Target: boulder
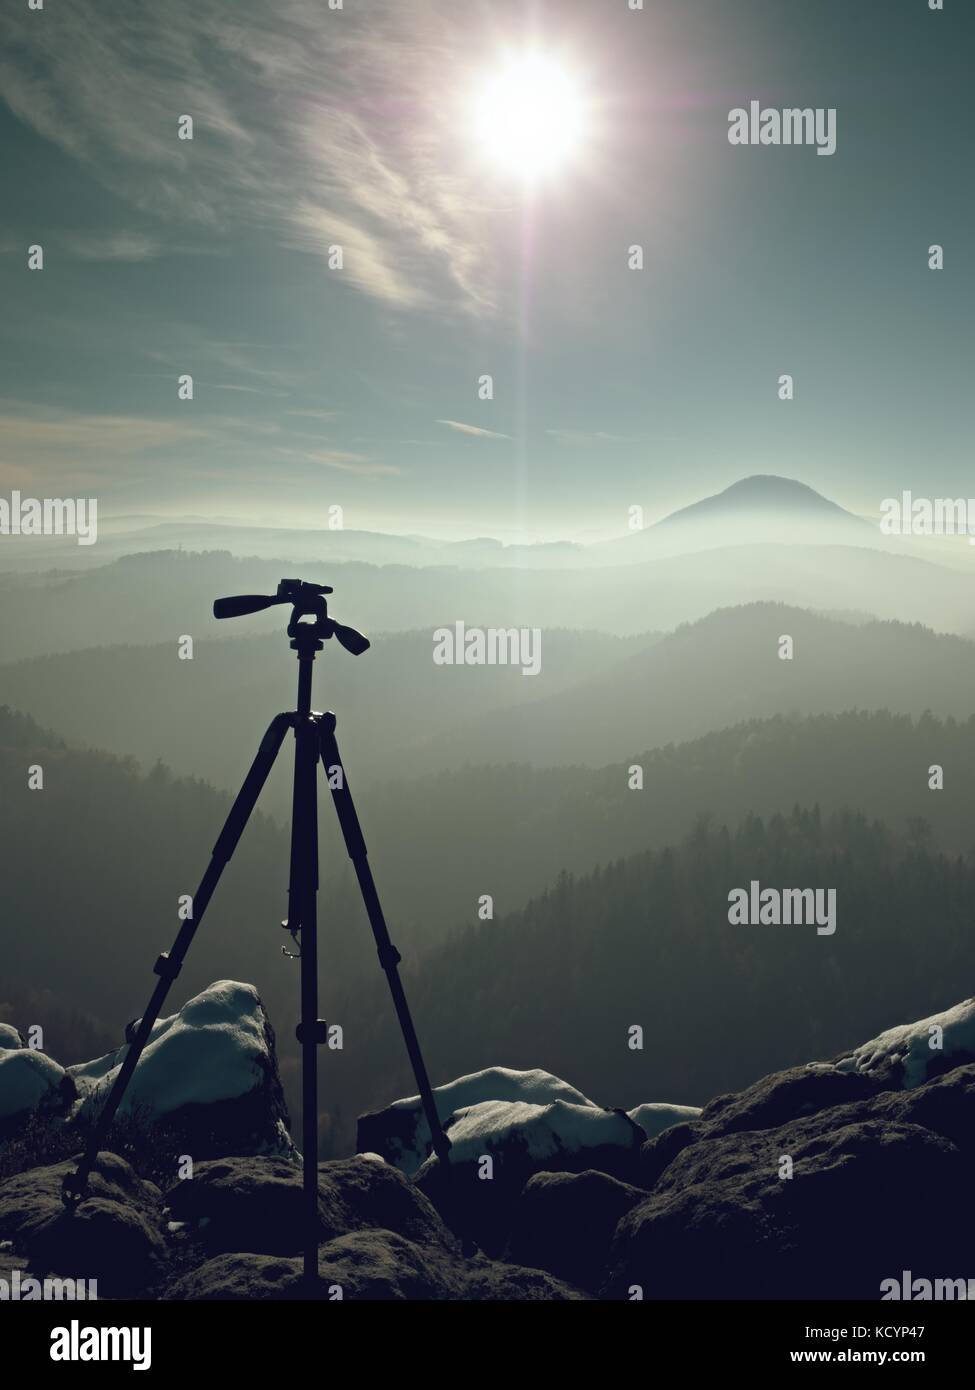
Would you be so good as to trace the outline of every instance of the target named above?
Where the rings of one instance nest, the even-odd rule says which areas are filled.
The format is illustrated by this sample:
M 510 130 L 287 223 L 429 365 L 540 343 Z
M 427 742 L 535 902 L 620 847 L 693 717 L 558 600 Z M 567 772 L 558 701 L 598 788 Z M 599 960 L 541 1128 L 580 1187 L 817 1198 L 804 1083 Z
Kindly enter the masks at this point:
M 0 1141 L 9 1138 L 20 1129 L 29 1115 L 67 1116 L 76 1098 L 76 1088 L 71 1078 L 62 1066 L 43 1052 L 23 1046 L 18 1033 L 7 1025 L 0 1025 L 4 1031 L 0 1036 Z
M 165 1244 L 160 1230 L 161 1194 L 153 1185 L 138 1178 L 125 1160 L 108 1152 L 100 1154 L 90 1179 L 90 1196 L 74 1210 L 67 1211 L 60 1200 L 64 1176 L 75 1167 L 76 1159 L 29 1170 L 0 1183 L 0 1239 L 10 1242 L 14 1253 L 26 1257 L 32 1274 L 53 1274 L 86 1280 L 97 1279 L 100 1296 L 121 1298 L 139 1296 L 159 1278 L 165 1257 Z
M 780 1127 L 702 1138 L 684 1147 L 659 1176 L 651 1196 L 622 1217 L 611 1245 L 604 1297 L 627 1298 L 636 1284 L 647 1299 L 879 1299 L 881 1282 L 905 1269 L 938 1274 L 964 1267 L 974 1233 L 967 1160 L 953 1142 L 918 1125 L 885 1119 L 853 1119 L 850 1106 L 790 1122 Z
M 701 1109 L 697 1107 L 659 1103 L 645 1103 L 626 1112 L 630 1119 L 644 1131 L 649 1140 L 677 1124 L 692 1123 L 699 1119 L 702 1113 Z
M 444 1125 L 454 1113 L 486 1101 L 522 1102 L 542 1105 L 559 1099 L 574 1105 L 592 1106 L 592 1102 L 567 1083 L 542 1070 L 517 1071 L 502 1067 L 493 1067 L 460 1078 L 433 1090 L 440 1122 Z M 415 1173 L 432 1151 L 430 1131 L 418 1095 L 396 1101 L 383 1110 L 359 1116 L 357 1132 L 357 1149 L 374 1151 L 407 1174 Z
M 698 1134 L 712 1136 L 743 1131 L 775 1128 L 791 1120 L 814 1114 L 850 1102 L 867 1099 L 880 1094 L 884 1088 L 877 1078 L 853 1072 L 838 1071 L 827 1065 L 820 1067 L 799 1066 L 766 1076 L 741 1092 L 720 1096 L 710 1102 L 701 1112 Z
M 267 1154 L 291 1158 L 295 1151 L 288 1132 L 288 1116 L 278 1071 L 273 1030 L 257 991 L 250 985 L 221 980 L 187 1002 L 176 1014 L 157 1020 L 122 1102 L 119 1114 L 145 1113 L 177 1133 L 194 1159 L 233 1155 Z M 128 1051 L 128 1042 L 120 1049 L 92 1062 L 68 1068 L 81 1096 L 73 1114 L 81 1121 L 91 1120 L 100 1108 Z
M 496 1263 L 479 1256 L 467 1264 L 436 1248 L 423 1249 L 394 1232 L 378 1229 L 353 1232 L 322 1245 L 319 1252 L 319 1274 L 323 1299 L 371 1301 L 489 1300 L 560 1301 L 578 1300 L 586 1296 L 541 1271 Z M 229 1253 L 214 1258 L 176 1280 L 163 1295 L 168 1300 L 236 1300 L 273 1301 L 305 1298 L 301 1260 L 248 1253 Z
M 646 1192 L 592 1169 L 579 1173 L 537 1173 L 528 1180 L 515 1205 L 505 1259 L 523 1266 L 541 1268 L 580 1288 L 598 1290 L 612 1238 L 621 1217 L 646 1198 Z
M 230 1157 L 197 1164 L 192 1178 L 174 1184 L 165 1197 L 170 1221 L 185 1226 L 185 1234 L 197 1240 L 208 1253 L 243 1252 L 272 1255 L 296 1255 L 302 1251 L 306 1232 L 300 1168 L 285 1160 L 262 1157 Z M 318 1214 L 322 1242 L 356 1231 L 381 1227 L 423 1246 L 455 1250 L 457 1245 L 428 1199 L 397 1170 L 380 1159 L 357 1156 L 352 1159 L 320 1163 Z
M 969 999 L 947 1010 L 916 1022 L 891 1028 L 870 1041 L 826 1064 L 813 1064 L 817 1070 L 824 1068 L 868 1078 L 887 1089 L 911 1089 L 958 1066 L 975 1061 L 975 999 Z
M 413 1300 L 457 1298 L 463 1283 L 461 1267 L 439 1251 L 428 1252 L 396 1233 L 384 1230 L 364 1230 L 343 1235 L 319 1247 L 319 1276 L 325 1287 L 324 1298 L 367 1300 Z M 302 1259 L 286 1258 L 250 1253 L 227 1253 L 211 1260 L 176 1281 L 166 1292 L 167 1299 L 243 1299 L 268 1300 L 295 1299 L 308 1296 L 302 1285 Z
M 460 1296 L 467 1301 L 584 1301 L 589 1297 L 584 1291 L 565 1282 L 542 1270 L 494 1260 L 478 1255 L 469 1263 Z
M 416 1182 L 439 1207 L 455 1230 L 462 1230 L 489 1253 L 498 1254 L 507 1239 L 514 1203 L 528 1179 L 539 1171 L 580 1172 L 593 1167 L 626 1181 L 639 1173 L 641 1147 L 646 1137 L 622 1110 L 608 1110 L 556 1100 L 548 1104 L 489 1101 L 458 1111 L 448 1122 L 447 1131 L 451 1144 L 449 1180 L 446 1184 L 436 1156 L 429 1158 L 416 1176 Z

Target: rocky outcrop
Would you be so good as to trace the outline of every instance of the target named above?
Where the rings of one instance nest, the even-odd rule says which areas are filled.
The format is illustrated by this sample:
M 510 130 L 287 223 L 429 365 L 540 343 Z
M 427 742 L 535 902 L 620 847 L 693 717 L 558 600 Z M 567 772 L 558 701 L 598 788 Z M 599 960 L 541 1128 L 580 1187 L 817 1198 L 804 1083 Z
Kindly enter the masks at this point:
M 273 1030 L 257 991 L 250 985 L 221 980 L 190 1000 L 174 1015 L 157 1020 L 124 1098 L 119 1114 L 145 1113 L 180 1136 L 187 1150 L 196 1159 L 235 1154 L 295 1155 L 288 1129 L 288 1116 L 278 1071 Z M 92 1062 L 68 1068 L 80 1096 L 73 1117 L 84 1124 L 97 1113 L 128 1051 L 128 1042 L 118 1050 Z
M 599 1171 L 589 1170 L 579 1173 L 537 1172 L 524 1186 L 511 1217 L 511 1230 L 504 1258 L 519 1264 L 545 1269 L 569 1283 L 595 1292 L 601 1282 L 613 1234 L 624 1215 L 646 1198 L 646 1192 Z
M 9 1137 L 22 1127 L 28 1115 L 37 1114 L 54 1117 L 66 1115 L 76 1099 L 76 1090 L 72 1079 L 57 1062 L 40 1051 L 27 1047 L 23 1037 L 12 1025 L 0 1024 L 0 1142 Z
M 675 1127 L 643 1146 L 641 1182 L 652 1194 L 622 1217 L 612 1242 L 603 1294 L 627 1298 L 634 1287 L 653 1298 L 879 1299 L 882 1282 L 907 1270 L 933 1278 L 966 1277 L 975 1229 L 969 1174 L 975 1151 L 975 1065 L 970 1061 L 975 1030 L 975 1000 L 940 1014 L 893 1030 L 839 1058 L 767 1076 L 740 1094 L 720 1097 L 706 1107 L 696 1125 Z
M 530 1178 L 539 1172 L 580 1172 L 593 1168 L 625 1181 L 637 1176 L 645 1134 L 622 1110 L 603 1110 L 591 1105 L 574 1105 L 559 1099 L 543 1106 L 519 1102 L 488 1101 L 459 1111 L 447 1121 L 446 1131 L 451 1143 L 448 1181 L 435 1155 L 428 1159 L 414 1179 L 448 1217 L 456 1229 L 462 1230 L 491 1254 L 499 1254 L 508 1238 L 516 1200 Z
M 492 1067 L 457 1079 L 433 1091 L 440 1123 L 444 1125 L 458 1112 L 485 1102 L 503 1102 L 542 1105 L 557 1101 L 591 1107 L 593 1103 L 569 1084 L 542 1070 L 518 1071 L 502 1067 Z M 375 1152 L 408 1174 L 415 1173 L 432 1152 L 430 1130 L 418 1095 L 398 1100 L 383 1110 L 358 1117 L 357 1150 Z
M 162 1277 L 167 1249 L 160 1229 L 162 1198 L 159 1189 L 137 1177 L 127 1162 L 112 1153 L 101 1153 L 90 1179 L 90 1196 L 75 1212 L 66 1211 L 61 1198 L 63 1177 L 76 1166 L 73 1161 L 29 1170 L 0 1183 L 0 1241 L 8 1241 L 14 1254 L 25 1258 L 30 1274 L 97 1280 L 99 1297 L 140 1297 Z
M 168 1219 L 212 1254 L 241 1250 L 261 1254 L 295 1255 L 302 1249 L 305 1237 L 301 1170 L 292 1163 L 277 1159 L 234 1157 L 197 1164 L 192 1178 L 175 1184 L 165 1195 Z M 319 1241 L 326 1242 L 352 1232 L 374 1228 L 388 1229 L 421 1246 L 439 1245 L 454 1252 L 459 1247 L 426 1197 L 397 1170 L 377 1157 L 361 1157 L 319 1164 Z
M 975 1000 L 916 1024 L 904 1025 L 833 1059 L 775 1073 L 702 1109 L 648 1103 L 629 1112 L 602 1108 L 550 1073 L 490 1069 L 439 1088 L 437 1100 L 452 1147 L 449 1171 L 425 1153 L 429 1143 L 415 1097 L 363 1119 L 359 1135 L 376 1151 L 318 1165 L 319 1296 L 355 1300 L 875 1299 L 905 1274 L 932 1281 L 968 1278 L 975 1231 L 970 1175 L 975 1157 Z M 162 1193 L 113 1153 L 100 1154 L 89 1197 L 71 1214 L 61 1204 L 61 1182 L 73 1163 L 51 1161 L 0 1182 L 0 1268 L 98 1281 L 100 1296 L 262 1300 L 304 1298 L 301 1254 L 307 1235 L 299 1168 L 272 1150 L 284 1122 L 271 1030 L 251 987 L 224 982 L 199 996 L 154 1031 L 131 1103 L 183 1124 L 194 1163 Z M 124 1051 L 71 1071 L 82 1093 L 73 1110 L 84 1120 L 94 1112 Z M 30 1052 L 9 1029 L 0 1035 L 2 1067 Z M 56 1081 L 11 1114 L 30 1117 L 64 1083 Z M 149 1171 L 170 1171 L 142 1146 L 126 1150 Z M 23 1150 L 9 1144 L 3 1152 L 22 1162 Z

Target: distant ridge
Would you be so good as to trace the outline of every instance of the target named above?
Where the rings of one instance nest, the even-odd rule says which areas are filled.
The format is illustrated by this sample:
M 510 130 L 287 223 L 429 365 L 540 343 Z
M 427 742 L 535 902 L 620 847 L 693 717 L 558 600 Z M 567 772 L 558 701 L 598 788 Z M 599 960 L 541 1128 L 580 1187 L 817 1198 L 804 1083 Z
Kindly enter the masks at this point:
M 802 482 L 776 475 L 757 474 L 738 480 L 719 493 L 709 496 L 669 514 L 656 524 L 662 527 L 676 522 L 721 520 L 732 516 L 740 519 L 743 514 L 760 515 L 776 514 L 812 520 L 831 520 L 863 526 L 869 524 Z

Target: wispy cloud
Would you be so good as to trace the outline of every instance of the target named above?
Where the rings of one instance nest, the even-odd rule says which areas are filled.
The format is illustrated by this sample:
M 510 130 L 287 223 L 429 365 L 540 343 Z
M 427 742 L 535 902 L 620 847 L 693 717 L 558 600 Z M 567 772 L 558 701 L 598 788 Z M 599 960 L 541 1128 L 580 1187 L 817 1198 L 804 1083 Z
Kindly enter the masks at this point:
M 511 436 L 506 434 L 489 430 L 461 422 L 448 419 L 438 419 L 435 423 L 445 426 L 453 430 L 466 435 L 497 440 L 510 440 Z
M 93 234 L 76 234 L 68 238 L 65 243 L 69 253 L 84 260 L 101 261 L 141 262 L 154 259 L 162 254 L 163 248 L 159 242 L 141 233 L 122 231 L 101 236 Z
M 623 444 L 634 442 L 626 438 L 610 433 L 599 431 L 590 432 L 567 429 L 546 429 L 545 434 L 563 443 L 578 446 L 589 446 L 605 443 Z
M 31 22 L 8 6 L 0 19 L 0 94 L 17 116 L 91 168 L 92 173 L 143 213 L 220 237 L 246 227 L 272 230 L 282 244 L 321 253 L 337 243 L 344 247 L 343 271 L 323 270 L 387 306 L 485 314 L 495 306 L 479 191 L 465 167 L 455 124 L 445 119 L 442 91 L 445 72 L 462 88 L 463 70 L 472 49 L 472 15 L 434 0 L 370 0 L 363 15 L 329 9 L 319 0 L 236 0 L 232 6 L 168 0 L 165 6 L 134 6 L 130 0 L 76 0 L 58 8 L 56 23 Z M 151 241 L 118 237 L 108 259 L 140 259 L 156 253 Z M 180 116 L 193 115 L 194 139 L 177 139 Z
M 377 476 L 398 476 L 401 471 L 398 466 L 374 460 L 367 456 L 354 452 L 338 449 L 329 449 L 308 451 L 281 446 L 274 449 L 276 454 L 364 477 Z
M 7 452 L 22 450 L 31 454 L 70 451 L 95 452 L 99 454 L 125 455 L 207 438 L 210 433 L 205 426 L 136 416 L 89 414 L 70 411 L 52 411 L 31 414 L 30 407 L 5 409 L 0 405 L 0 429 Z
M 400 468 L 394 465 L 368 461 L 356 462 L 336 455 L 330 455 L 308 456 L 328 467 L 365 477 L 372 476 L 398 476 L 401 472 Z
M 289 392 L 238 384 L 224 383 L 214 383 L 210 389 L 236 392 L 281 398 L 287 396 Z

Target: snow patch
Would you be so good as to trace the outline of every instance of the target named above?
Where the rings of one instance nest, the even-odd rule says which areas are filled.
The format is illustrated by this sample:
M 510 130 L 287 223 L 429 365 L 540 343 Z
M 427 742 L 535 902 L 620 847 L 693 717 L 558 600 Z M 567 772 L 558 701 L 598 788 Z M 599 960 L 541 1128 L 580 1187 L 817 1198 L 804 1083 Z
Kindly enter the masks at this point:
M 189 1001 L 176 1014 L 156 1021 L 119 1110 L 123 1114 L 137 1107 L 149 1107 L 161 1116 L 191 1104 L 205 1104 L 242 1096 L 262 1084 L 268 1053 L 263 1013 L 255 987 L 233 981 L 220 981 Z M 87 1113 L 100 1106 L 130 1048 L 126 1045 L 104 1057 L 68 1068 L 81 1096 L 78 1109 Z
M 458 1110 L 447 1132 L 451 1142 L 451 1163 L 475 1162 L 482 1154 L 496 1152 L 512 1145 L 520 1146 L 533 1161 L 545 1161 L 560 1153 L 576 1153 L 585 1149 L 609 1146 L 633 1147 L 634 1132 L 626 1117 L 618 1111 L 605 1111 L 587 1104 L 575 1104 L 556 1099 L 548 1105 L 492 1100 Z
M 19 1031 L 10 1024 L 0 1022 L 0 1050 L 16 1050 L 23 1049 L 24 1043 Z
M 645 1103 L 627 1112 L 630 1119 L 644 1130 L 649 1139 L 678 1124 L 692 1122 L 698 1119 L 702 1113 L 701 1108 L 696 1107 L 663 1103 Z
M 839 1072 L 868 1074 L 885 1071 L 894 1064 L 902 1063 L 903 1089 L 913 1089 L 927 1081 L 931 1067 L 938 1064 L 941 1070 L 946 1059 L 953 1057 L 975 1056 L 975 999 L 970 999 L 943 1012 L 917 1022 L 892 1028 L 859 1047 L 849 1055 L 831 1064 L 813 1064 L 818 1067 L 831 1067 Z
M 42 1052 L 17 1046 L 17 1049 L 0 1049 L 0 1119 L 6 1119 L 23 1112 L 34 1110 L 53 1092 L 60 1086 L 65 1074 L 61 1066 Z
M 433 1090 L 435 1102 L 442 1125 L 457 1112 L 489 1101 L 516 1103 L 540 1106 L 557 1101 L 598 1110 L 589 1099 L 569 1084 L 541 1069 L 522 1071 L 501 1067 L 492 1067 L 462 1077 Z M 390 1162 L 408 1175 L 414 1174 L 431 1152 L 431 1135 L 418 1095 L 394 1101 L 381 1115 L 388 1118 L 388 1132 L 380 1134 L 386 1122 L 373 1116 L 369 1131 L 372 1143 L 381 1137 Z

